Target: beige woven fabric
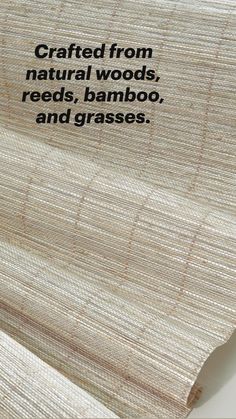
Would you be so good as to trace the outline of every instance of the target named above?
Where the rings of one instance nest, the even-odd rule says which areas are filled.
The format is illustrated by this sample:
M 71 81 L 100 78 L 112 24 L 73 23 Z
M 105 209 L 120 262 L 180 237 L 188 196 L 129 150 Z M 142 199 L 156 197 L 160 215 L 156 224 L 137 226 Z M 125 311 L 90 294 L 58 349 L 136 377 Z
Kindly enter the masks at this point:
M 10 411 L 10 417 L 27 417 L 28 399 L 36 412 L 34 417 L 48 417 L 44 409 L 50 403 L 52 417 L 81 417 L 84 408 L 93 417 L 111 415 L 130 417 L 185 418 L 199 394 L 199 385 L 195 383 L 202 365 L 215 348 L 226 341 L 235 328 L 236 319 L 235 300 L 236 293 L 235 272 L 236 249 L 235 112 L 235 14 L 234 1 L 187 0 L 117 1 L 51 1 L 3 0 L 0 13 L 2 20 L 2 69 L 0 80 L 3 93 L 0 134 L 0 267 L 1 317 L 3 362 L 9 347 L 16 358 L 3 368 L 10 381 L 10 364 L 18 376 L 29 377 L 19 402 L 19 380 L 9 399 L 0 388 L 2 414 Z M 79 128 L 72 125 L 35 126 L 34 115 L 41 110 L 65 110 L 65 104 L 21 103 L 22 90 L 52 90 L 62 86 L 60 82 L 25 82 L 26 68 L 82 68 L 89 64 L 78 60 L 36 60 L 33 55 L 34 46 L 40 42 L 58 46 L 66 46 L 73 42 L 93 47 L 102 43 L 116 42 L 125 46 L 152 46 L 156 55 L 147 64 L 157 69 L 161 78 L 158 87 L 166 99 L 162 105 L 143 103 L 142 108 L 150 117 L 152 123 L 139 126 L 94 125 Z M 80 104 L 80 110 L 117 112 L 131 109 L 140 112 L 140 104 Z M 144 63 L 142 59 L 128 62 L 120 58 L 119 63 L 103 60 L 101 67 L 137 68 Z M 42 393 L 45 382 L 55 378 L 65 404 L 64 411 L 57 402 L 57 395 L 49 384 L 48 394 Z M 122 89 L 127 85 L 123 82 L 92 82 L 94 90 Z M 148 81 L 131 84 L 134 90 L 152 90 L 152 84 Z M 37 385 L 30 374 L 30 364 L 36 365 L 41 374 Z M 75 92 L 82 92 L 86 82 L 66 82 Z M 29 358 L 29 368 L 25 366 L 24 357 Z M 71 388 L 73 398 L 67 398 Z
M 90 395 L 73 384 L 54 369 L 50 367 L 30 352 L 16 342 L 4 333 L 0 332 L 1 377 L 0 389 L 1 395 L 0 405 L 2 418 L 16 417 L 39 418 L 57 418 L 61 417 L 66 418 L 112 418 L 116 417 L 115 415 L 91 397 Z
M 96 162 L 109 165 L 116 169 L 143 180 L 169 189 L 202 202 L 235 211 L 236 206 L 235 191 L 235 59 L 236 55 L 235 34 L 235 0 L 144 0 L 96 0 L 92 1 L 46 0 L 3 0 L 1 9 L 3 42 L 3 65 L 1 75 L 3 93 L 6 102 L 1 117 L 5 124 L 37 136 L 40 140 L 82 154 Z M 140 103 L 81 103 L 76 107 L 78 112 L 106 112 L 145 111 L 153 123 L 138 125 L 100 125 L 93 124 L 81 129 L 66 125 L 35 126 L 34 120 L 37 112 L 45 110 L 56 111 L 64 110 L 69 107 L 66 103 L 37 102 L 21 105 L 22 90 L 54 90 L 66 83 L 56 81 L 24 81 L 26 69 L 57 68 L 85 68 L 89 64 L 102 68 L 138 68 L 145 64 L 157 70 L 161 80 L 157 84 L 147 81 L 129 82 L 121 81 L 93 82 L 68 81 L 65 88 L 74 90 L 80 96 L 88 84 L 96 90 L 122 90 L 129 84 L 133 90 L 144 90 L 151 91 L 156 88 L 165 99 L 162 105 L 148 102 Z M 99 60 L 61 59 L 39 60 L 34 57 L 34 48 L 39 43 L 45 43 L 50 47 L 68 46 L 73 42 L 82 46 L 96 47 L 104 42 L 108 45 L 115 42 L 124 47 L 134 47 L 145 46 L 153 48 L 153 58 L 148 60 L 140 59 Z

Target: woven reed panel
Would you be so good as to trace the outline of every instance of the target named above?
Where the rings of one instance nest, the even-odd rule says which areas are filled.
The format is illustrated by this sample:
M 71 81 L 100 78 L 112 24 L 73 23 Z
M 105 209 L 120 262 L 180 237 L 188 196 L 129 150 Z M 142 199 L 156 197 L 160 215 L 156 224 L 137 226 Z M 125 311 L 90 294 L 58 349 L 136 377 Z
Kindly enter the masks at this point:
M 91 404 L 87 412 L 94 418 L 99 411 L 106 418 L 109 410 L 121 417 L 185 418 L 201 390 L 196 382 L 199 371 L 212 351 L 227 340 L 235 328 L 236 318 L 235 306 L 236 286 L 235 280 L 236 236 L 235 200 L 236 196 L 235 157 L 235 1 L 183 1 L 156 0 L 138 1 L 51 1 L 3 0 L 1 6 L 2 67 L 0 83 L 3 94 L 0 131 L 0 267 L 1 316 L 3 363 L 8 349 L 13 357 L 4 369 L 7 385 L 11 366 L 26 379 L 30 366 L 37 365 L 39 376 L 37 385 L 30 375 L 18 401 L 19 379 L 14 377 L 16 387 L 10 398 L 4 396 L 0 409 L 4 418 L 13 405 L 10 417 L 27 417 L 28 402 L 45 418 L 44 407 L 49 402 L 55 417 L 71 417 L 72 402 L 67 394 L 71 390 L 78 415 Z M 56 82 L 24 82 L 26 68 L 85 68 L 88 62 L 77 60 L 37 60 L 32 52 L 39 42 L 54 46 L 67 46 L 73 42 L 90 47 L 116 42 L 123 47 L 151 46 L 155 56 L 150 60 L 102 60 L 101 67 L 137 68 L 144 64 L 157 69 L 160 79 L 157 86 L 165 99 L 162 105 L 130 103 L 80 104 L 79 111 L 107 112 L 144 111 L 151 119 L 151 124 L 135 125 L 91 125 L 79 128 L 72 124 L 36 126 L 33 119 L 39 111 L 65 110 L 65 104 L 21 103 L 22 90 L 55 90 L 63 84 Z M 49 378 L 54 376 L 66 406 L 62 410 L 56 402 L 57 396 L 49 385 L 48 401 L 42 391 Z M 127 82 L 92 82 L 93 90 L 125 89 Z M 153 90 L 153 82 L 129 82 L 133 90 Z M 67 89 L 82 93 L 86 82 L 66 82 Z M 98 60 L 91 59 L 88 63 L 99 67 Z M 24 363 L 25 355 L 29 360 L 29 368 Z
M 13 328 L 11 333 L 34 352 L 91 393 L 119 415 L 155 415 L 156 409 L 162 417 L 181 417 L 187 413 L 187 401 L 198 372 L 210 352 L 231 334 L 235 323 L 235 279 L 234 274 L 236 221 L 232 215 L 204 206 L 128 177 L 119 175 L 101 166 L 32 139 L 3 130 L 1 137 L 1 222 L 3 237 L 1 256 L 1 287 L 4 329 Z M 15 319 L 8 327 L 9 314 Z
M 193 198 L 223 208 L 235 210 L 235 178 L 233 174 L 235 167 L 235 73 L 236 55 L 235 32 L 235 0 L 209 0 L 150 0 L 140 1 L 132 0 L 60 1 L 44 0 L 2 1 L 1 9 L 3 47 L 3 66 L 1 74 L 1 83 L 6 104 L 1 115 L 5 125 L 10 125 L 25 132 L 30 131 L 42 141 L 82 154 L 95 161 L 105 163 L 141 179 Z M 22 90 L 52 90 L 62 86 L 64 82 L 44 81 L 24 82 L 26 69 L 57 68 L 84 68 L 89 64 L 102 68 L 138 68 L 144 64 L 157 70 L 160 80 L 158 84 L 147 81 L 100 82 L 93 80 L 89 82 L 66 82 L 66 89 L 75 91 L 80 97 L 87 83 L 96 90 L 123 90 L 128 84 L 136 91 L 157 89 L 165 100 L 161 105 L 149 102 L 113 103 L 80 103 L 77 107 L 79 112 L 145 111 L 153 123 L 138 125 L 100 125 L 92 124 L 82 129 L 67 125 L 35 127 L 34 119 L 38 111 L 64 110 L 68 104 L 38 102 L 21 105 Z M 35 58 L 34 49 L 37 44 L 45 43 L 50 47 L 68 46 L 74 42 L 82 46 L 96 47 L 105 42 L 108 46 L 114 42 L 123 47 L 153 47 L 153 58 L 148 60 L 140 59 L 92 59 L 87 60 L 54 58 L 42 60 Z
M 1 384 L 0 388 L 1 396 L 1 413 L 2 417 L 55 418 L 55 417 L 98 418 L 112 418 L 116 417 L 115 415 L 95 400 L 88 394 L 73 384 L 54 369 L 50 367 L 3 332 L 0 332 L 1 375 Z

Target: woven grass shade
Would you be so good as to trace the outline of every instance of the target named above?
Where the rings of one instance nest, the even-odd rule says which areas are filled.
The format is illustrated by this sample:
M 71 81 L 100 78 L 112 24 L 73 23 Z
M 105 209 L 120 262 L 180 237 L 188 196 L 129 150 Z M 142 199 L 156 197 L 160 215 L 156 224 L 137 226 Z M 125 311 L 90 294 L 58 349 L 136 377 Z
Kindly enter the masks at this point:
M 205 361 L 216 347 L 226 342 L 235 328 L 236 193 L 235 170 L 235 97 L 233 89 L 235 82 L 235 1 L 185 0 L 97 1 L 3 0 L 1 7 L 2 68 L 0 79 L 3 100 L 0 128 L 0 266 L 1 322 L 0 350 L 3 375 L 0 381 L 0 414 L 5 418 L 114 417 L 185 418 L 201 393 L 197 377 Z M 79 112 L 144 112 L 150 119 L 150 124 L 90 124 L 79 128 L 72 124 L 35 124 L 35 117 L 39 112 L 64 111 L 67 106 L 62 102 L 21 103 L 22 90 L 57 91 L 63 84 L 80 96 L 87 85 L 87 81 L 25 80 L 26 69 L 86 69 L 88 62 L 82 59 L 53 57 L 44 61 L 34 57 L 34 48 L 39 42 L 56 48 L 76 43 L 90 48 L 115 42 L 125 48 L 153 47 L 154 56 L 144 62 L 143 58 L 113 60 L 90 58 L 89 65 L 104 68 L 136 69 L 145 64 L 156 69 L 160 78 L 157 85 L 164 103 L 79 103 Z M 127 81 L 92 81 L 88 84 L 96 91 L 126 89 Z M 131 90 L 153 91 L 153 82 L 132 80 Z

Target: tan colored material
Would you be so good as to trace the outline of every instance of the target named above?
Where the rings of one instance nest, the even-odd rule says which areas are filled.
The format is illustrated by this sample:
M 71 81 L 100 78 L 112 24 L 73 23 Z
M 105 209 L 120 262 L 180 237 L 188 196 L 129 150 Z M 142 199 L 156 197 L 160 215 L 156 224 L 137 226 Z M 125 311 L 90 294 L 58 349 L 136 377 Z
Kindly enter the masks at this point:
M 1 260 L 2 272 L 1 281 L 5 315 L 8 319 L 8 310 L 15 316 L 13 334 L 31 349 L 89 391 L 119 415 L 155 414 L 157 404 L 161 416 L 184 416 L 188 397 L 202 363 L 213 349 L 229 336 L 234 326 L 235 291 L 233 239 L 235 232 L 235 220 L 231 215 L 203 206 L 121 175 L 117 175 L 88 161 L 13 133 L 8 133 L 4 130 L 1 136 L 1 221 L 3 236 L 11 242 L 2 243 Z M 22 316 L 32 322 L 29 332 L 27 321 L 19 332 L 18 323 Z M 39 344 L 37 335 L 38 330 L 45 335 Z M 132 394 L 133 402 L 124 399 L 128 393 Z M 22 331 L 28 335 L 22 341 Z
M 23 0 L 2 0 L 1 7 L 3 42 L 3 65 L 0 78 L 6 105 L 1 115 L 4 125 L 38 137 L 42 141 L 83 155 L 97 163 L 105 164 L 128 175 L 205 203 L 236 212 L 235 181 L 235 67 L 236 62 L 235 23 L 236 0 L 96 0 L 92 1 L 84 0 L 73 1 L 67 0 Z M 22 90 L 54 91 L 64 85 L 82 98 L 85 86 L 89 85 L 95 90 L 123 90 L 128 85 L 135 90 L 159 91 L 164 100 L 162 105 L 150 102 L 138 103 L 83 103 L 81 99 L 78 104 L 37 102 L 21 105 Z M 52 81 L 24 81 L 26 69 L 58 68 L 85 69 L 88 64 L 101 68 L 139 68 L 144 64 L 156 70 L 161 80 L 157 83 L 146 81 L 117 82 L 75 81 L 66 82 Z M 50 47 L 68 47 L 72 42 L 82 46 L 95 47 L 105 42 L 108 46 L 114 42 L 123 47 L 153 47 L 153 59 L 126 59 L 112 60 L 86 59 L 38 59 L 33 55 L 36 45 L 45 43 Z M 72 124 L 64 125 L 35 126 L 34 119 L 38 112 L 49 111 L 63 111 L 71 106 L 74 112 L 145 112 L 153 123 L 139 125 L 109 124 L 91 124 L 87 127 L 77 128 Z
M 121 417 L 184 418 L 201 390 L 195 382 L 200 369 L 211 352 L 226 341 L 235 328 L 236 319 L 235 302 L 236 293 L 235 272 L 236 249 L 235 186 L 235 106 L 232 87 L 235 82 L 235 46 L 232 42 L 235 14 L 233 1 L 131 1 L 51 1 L 4 0 L 0 13 L 3 20 L 3 69 L 0 79 L 4 92 L 4 108 L 1 114 L 0 141 L 0 260 L 1 328 L 19 343 L 11 344 L 21 351 L 31 351 L 33 360 L 45 370 L 47 364 L 51 374 L 64 375 L 59 385 L 78 386 L 78 398 L 74 389 L 75 403 L 79 403 L 82 388 L 98 401 L 91 409 L 108 409 Z M 142 125 L 120 125 L 76 127 L 71 125 L 36 126 L 33 121 L 35 114 L 44 109 L 65 110 L 66 104 L 20 103 L 22 90 L 54 90 L 63 84 L 58 82 L 24 82 L 24 75 L 27 68 L 80 68 L 89 63 L 79 60 L 43 61 L 33 58 L 34 46 L 40 42 L 53 46 L 67 46 L 73 42 L 86 46 L 115 42 L 124 46 L 152 46 L 156 56 L 146 64 L 158 69 L 161 79 L 158 85 L 165 99 L 163 105 L 137 104 L 80 104 L 78 111 L 145 111 L 153 122 Z M 111 62 L 105 60 L 100 65 L 106 67 L 139 67 L 143 60 Z M 93 83 L 94 90 L 123 89 L 128 83 Z M 153 84 L 148 82 L 131 82 L 134 89 L 153 90 Z M 25 394 L 39 410 L 40 398 L 27 388 Z M 70 82 L 65 85 L 80 93 L 86 82 Z M 11 401 L 16 412 L 19 407 L 15 392 Z M 22 417 L 26 417 L 27 405 L 23 404 Z M 4 398 L 3 412 L 7 411 L 8 405 Z M 99 66 L 98 60 L 91 59 L 91 64 Z M 81 398 L 81 411 L 86 400 Z M 52 399 L 53 410 L 58 408 Z
M 34 355 L 4 333 L 0 331 L 1 382 L 0 389 L 1 395 L 0 406 L 2 418 L 16 417 L 21 418 L 84 418 L 115 418 L 115 415 L 95 400 L 90 395 L 73 384 L 54 369 L 50 367 Z

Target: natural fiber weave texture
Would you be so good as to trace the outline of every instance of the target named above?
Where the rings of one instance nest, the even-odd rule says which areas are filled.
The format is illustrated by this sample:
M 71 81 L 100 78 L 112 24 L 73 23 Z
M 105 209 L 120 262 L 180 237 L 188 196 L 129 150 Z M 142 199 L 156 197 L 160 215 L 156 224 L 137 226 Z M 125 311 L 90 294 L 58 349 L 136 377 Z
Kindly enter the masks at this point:
M 234 1 L 197 0 L 193 2 L 162 0 L 49 1 L 3 0 L 0 14 L 2 19 L 3 61 L 0 83 L 4 90 L 0 132 L 0 250 L 1 334 L 0 351 L 3 357 L 3 385 L 0 389 L 0 412 L 4 418 L 39 417 L 133 417 L 184 418 L 199 394 L 199 387 L 195 382 L 202 365 L 213 350 L 228 339 L 235 327 L 236 319 L 235 301 L 236 294 L 235 271 L 236 247 L 235 189 L 235 81 L 235 14 Z M 36 112 L 49 109 L 64 110 L 65 104 L 21 104 L 22 83 L 27 68 L 57 67 L 62 68 L 82 68 L 86 65 L 78 60 L 39 62 L 33 57 L 34 46 L 39 42 L 61 47 L 74 42 L 93 47 L 104 42 L 117 42 L 123 46 L 152 46 L 156 52 L 149 66 L 158 67 L 165 102 L 161 105 L 143 104 L 144 111 L 152 116 L 152 123 L 139 126 L 92 126 L 80 128 L 70 125 L 36 127 L 33 121 Z M 93 104 L 86 107 L 86 111 L 124 111 L 130 104 Z M 30 90 L 52 90 L 63 84 L 57 82 L 24 82 Z M 94 89 L 116 89 L 117 82 L 93 83 Z M 151 82 L 132 83 L 134 89 L 151 90 Z M 86 83 L 67 82 L 71 89 L 80 92 Z M 137 68 L 142 60 L 136 60 L 128 66 Z M 126 68 L 127 62 L 121 59 L 118 67 Z M 118 66 L 104 61 L 102 67 Z M 19 380 L 26 381 L 20 393 Z M 140 103 L 131 106 L 139 112 Z M 37 380 L 30 373 L 37 370 Z M 11 368 L 15 373 L 12 383 Z
M 96 162 L 104 163 L 135 177 L 172 190 L 179 194 L 235 212 L 236 207 L 235 188 L 235 67 L 236 48 L 235 39 L 235 0 L 144 0 L 97 0 L 93 1 L 47 0 L 3 0 L 1 9 L 3 38 L 3 65 L 0 77 L 6 103 L 1 116 L 5 124 L 37 136 L 40 140 L 82 154 Z M 37 112 L 45 110 L 58 111 L 66 109 L 65 103 L 38 102 L 22 105 L 21 101 L 23 85 L 26 69 L 57 68 L 84 68 L 89 64 L 104 68 L 138 68 L 144 64 L 156 69 L 161 81 L 156 85 L 148 81 L 118 81 L 94 82 L 68 81 L 65 86 L 80 95 L 88 83 L 96 90 L 122 90 L 129 84 L 133 90 L 143 90 L 152 91 L 155 86 L 165 99 L 162 105 L 148 102 L 140 103 L 79 103 L 78 112 L 89 111 L 145 111 L 153 123 L 140 126 L 128 125 L 91 125 L 83 129 L 68 125 L 35 126 L 34 119 Z M 33 54 L 35 46 L 40 43 L 55 47 L 67 46 L 74 42 L 83 46 L 95 47 L 104 42 L 108 45 L 115 41 L 123 47 L 153 47 L 154 55 L 150 60 L 136 59 L 102 60 L 59 59 L 55 58 L 42 60 L 36 59 Z M 24 81 L 24 86 L 32 90 L 52 90 L 62 86 L 63 82 L 55 81 Z
M 49 418 L 69 417 L 84 418 L 115 418 L 115 415 L 95 400 L 88 394 L 73 384 L 54 369 L 50 367 L 26 349 L 17 343 L 4 333 L 0 331 L 1 378 L 1 382 L 0 386 L 1 398 L 0 404 L 1 408 L 1 417 L 6 417 Z

